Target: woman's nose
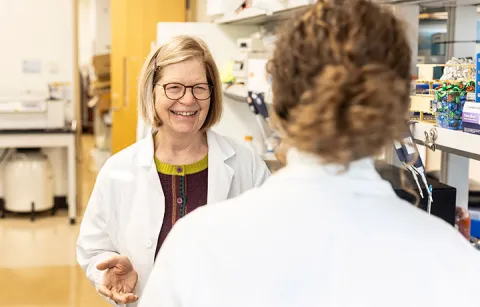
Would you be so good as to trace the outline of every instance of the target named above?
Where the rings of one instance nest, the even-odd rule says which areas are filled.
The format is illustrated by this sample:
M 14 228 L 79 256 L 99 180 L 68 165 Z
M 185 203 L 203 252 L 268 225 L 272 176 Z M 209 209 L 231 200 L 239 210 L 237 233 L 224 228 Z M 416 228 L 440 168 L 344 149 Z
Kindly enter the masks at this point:
M 185 94 L 180 100 L 181 103 L 186 104 L 192 104 L 196 102 L 196 98 L 193 95 L 193 89 L 189 88 L 187 88 L 185 92 Z

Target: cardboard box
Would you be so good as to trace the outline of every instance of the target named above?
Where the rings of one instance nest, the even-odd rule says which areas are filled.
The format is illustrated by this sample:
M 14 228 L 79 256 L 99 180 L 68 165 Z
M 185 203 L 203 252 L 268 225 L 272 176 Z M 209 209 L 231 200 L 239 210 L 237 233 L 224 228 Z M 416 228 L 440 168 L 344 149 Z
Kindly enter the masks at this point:
M 99 80 L 95 80 L 90 84 L 89 93 L 91 96 L 95 96 L 106 92 L 110 92 L 110 80 L 101 81 Z
M 98 79 L 101 80 L 106 80 L 110 79 L 110 54 L 104 54 L 102 55 L 97 55 L 93 57 L 92 62 L 94 69 L 95 74 Z
M 97 104 L 97 108 L 101 113 L 110 111 L 111 105 L 111 96 L 110 92 L 108 92 L 98 95 L 99 99 Z

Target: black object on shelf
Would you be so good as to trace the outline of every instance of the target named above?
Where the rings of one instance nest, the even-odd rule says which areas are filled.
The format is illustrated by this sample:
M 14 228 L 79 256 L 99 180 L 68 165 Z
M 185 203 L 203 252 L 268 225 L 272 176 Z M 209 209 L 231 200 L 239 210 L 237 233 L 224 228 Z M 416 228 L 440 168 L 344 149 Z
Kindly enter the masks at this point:
M 468 207 L 471 208 L 480 208 L 480 188 L 479 184 L 471 180 L 470 181 L 469 193 L 468 202 Z M 440 171 L 429 171 L 427 175 L 432 178 L 439 180 L 440 175 Z
M 376 169 L 383 179 L 389 182 L 397 195 L 401 198 L 413 204 L 415 199 L 411 194 L 403 189 L 400 176 L 401 172 L 404 172 L 405 184 L 417 193 L 420 201 L 418 207 L 425 211 L 427 210 L 427 204 L 428 200 L 426 188 L 422 186 L 423 193 L 425 197 L 423 199 L 419 196 L 417 187 L 410 173 L 405 170 L 378 160 L 376 163 Z M 433 201 L 431 209 L 431 214 L 442 219 L 453 226 L 455 223 L 456 197 L 456 190 L 455 188 L 439 182 L 439 181 L 430 177 L 427 177 L 427 183 L 433 187 Z

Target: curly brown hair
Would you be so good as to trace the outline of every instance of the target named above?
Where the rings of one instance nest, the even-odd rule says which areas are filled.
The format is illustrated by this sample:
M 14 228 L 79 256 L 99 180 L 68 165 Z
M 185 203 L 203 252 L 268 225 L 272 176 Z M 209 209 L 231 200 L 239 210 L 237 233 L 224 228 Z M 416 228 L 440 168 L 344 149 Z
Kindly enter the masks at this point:
M 409 106 L 409 92 L 411 77 L 411 52 L 403 24 L 389 11 L 367 0 L 320 0 L 300 16 L 287 23 L 278 36 L 274 55 L 268 66 L 272 79 L 274 119 L 285 140 L 290 146 L 319 155 L 324 163 L 337 163 L 347 167 L 351 161 L 379 154 L 385 145 L 391 145 L 394 139 L 400 139 L 406 128 L 406 122 Z

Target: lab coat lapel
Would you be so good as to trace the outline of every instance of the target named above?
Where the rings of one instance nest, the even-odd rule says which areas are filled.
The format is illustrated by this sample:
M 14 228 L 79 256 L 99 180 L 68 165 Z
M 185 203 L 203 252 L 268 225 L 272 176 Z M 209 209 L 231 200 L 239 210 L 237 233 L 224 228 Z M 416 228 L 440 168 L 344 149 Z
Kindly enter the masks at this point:
M 139 188 L 141 195 L 145 200 L 141 202 L 141 206 L 146 206 L 138 211 L 145 213 L 141 218 L 141 220 L 144 225 L 145 233 L 143 234 L 145 240 L 155 246 L 153 238 L 157 236 L 162 226 L 165 209 L 164 203 L 165 199 L 154 161 L 154 147 L 152 134 L 150 132 L 145 138 L 139 141 L 139 148 L 136 162 L 141 172 L 145 172 L 146 182 L 138 183 L 144 186 Z M 153 264 L 155 248 L 149 248 L 148 258 L 144 262 Z
M 235 155 L 235 151 L 226 140 L 211 130 L 207 130 L 208 154 L 208 187 L 207 202 L 208 204 L 218 202 L 227 199 L 229 194 L 234 173 L 234 169 L 228 165 L 228 159 Z

